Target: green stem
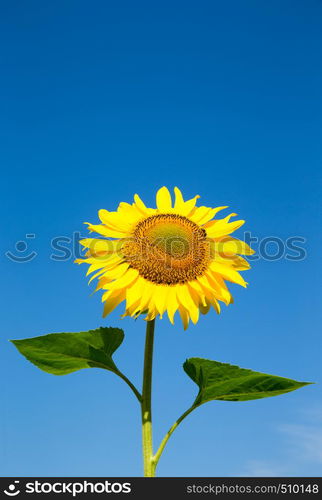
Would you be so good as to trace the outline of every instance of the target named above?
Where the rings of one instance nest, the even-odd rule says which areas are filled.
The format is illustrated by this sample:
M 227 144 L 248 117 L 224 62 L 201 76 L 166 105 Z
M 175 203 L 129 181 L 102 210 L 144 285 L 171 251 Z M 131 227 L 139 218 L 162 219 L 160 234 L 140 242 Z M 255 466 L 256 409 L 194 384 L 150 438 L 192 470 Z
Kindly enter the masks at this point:
M 167 433 L 163 439 L 160 445 L 158 450 L 154 456 L 153 459 L 155 469 L 164 449 L 170 437 L 174 431 L 185 418 L 198 406 L 192 405 L 188 410 L 184 412 L 172 426 Z
M 143 381 L 141 409 L 142 413 L 142 446 L 143 450 L 144 472 L 144 477 L 155 477 L 155 466 L 153 456 L 152 429 L 151 393 L 152 391 L 152 372 L 153 350 L 155 320 L 147 321 L 144 359 Z
M 142 397 L 140 393 L 136 388 L 132 382 L 121 372 L 117 371 L 118 372 L 115 372 L 122 380 L 126 382 L 126 383 L 131 389 L 137 398 L 140 403 L 142 402 Z

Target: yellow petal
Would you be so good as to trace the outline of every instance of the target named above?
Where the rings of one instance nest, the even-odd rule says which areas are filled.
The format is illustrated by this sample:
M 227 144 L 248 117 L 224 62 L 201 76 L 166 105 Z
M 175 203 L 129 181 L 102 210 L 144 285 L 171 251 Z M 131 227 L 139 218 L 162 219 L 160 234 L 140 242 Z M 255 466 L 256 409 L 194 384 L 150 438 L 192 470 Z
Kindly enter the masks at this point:
M 123 257 L 116 256 L 112 255 L 109 255 L 105 257 L 92 257 L 81 259 L 76 259 L 75 262 L 79 264 L 83 263 L 90 264 L 90 265 L 87 271 L 86 276 L 95 271 L 101 269 L 102 271 L 110 269 L 123 262 Z
M 103 276 L 99 278 L 98 281 L 97 288 L 96 286 L 95 292 L 100 290 L 103 289 L 107 290 L 108 288 L 107 284 L 111 283 L 112 280 L 107 278 L 108 277 Z
M 193 280 L 188 282 L 188 286 L 191 288 L 192 292 L 192 297 L 196 297 L 197 296 L 199 300 L 198 302 L 200 305 L 200 303 L 206 306 L 206 302 L 204 290 L 200 284 L 197 280 Z M 196 294 L 194 295 L 193 296 L 193 291 Z
M 137 270 L 130 268 L 129 268 L 123 276 L 109 284 L 108 288 L 110 289 L 108 290 L 122 289 L 127 287 L 134 282 L 137 278 L 139 274 Z
M 250 266 L 249 262 L 242 257 L 237 255 L 231 256 L 230 258 L 226 257 L 222 258 L 219 254 L 215 257 L 215 261 L 218 261 L 226 265 L 230 265 L 232 267 L 236 270 L 246 270 L 250 269 L 251 266 Z
M 193 213 L 189 215 L 189 218 L 194 222 L 200 225 L 202 225 L 206 223 L 212 219 L 218 212 L 229 207 L 225 206 L 224 206 L 213 208 L 214 209 L 207 207 L 202 206 L 200 207 L 195 207 Z
M 187 216 L 191 213 L 194 208 L 197 200 L 197 199 L 201 196 L 197 195 L 193 198 L 185 202 L 183 199 L 181 191 L 176 187 L 174 188 L 175 196 L 175 200 L 174 211 L 180 215 Z
M 200 284 L 205 295 L 207 299 L 217 299 L 222 301 L 226 303 L 226 304 L 230 303 L 230 294 L 225 285 L 223 287 L 221 286 L 213 280 L 210 279 L 209 273 L 204 275 L 196 278 Z
M 212 262 L 209 267 L 213 271 L 221 275 L 226 279 L 232 282 L 239 284 L 244 287 L 248 286 L 247 285 L 247 284 L 239 273 L 235 270 L 221 263 L 216 262 Z
M 121 250 L 123 245 L 123 241 L 119 239 L 119 240 L 98 239 L 94 238 L 89 238 L 80 240 L 80 244 L 86 248 L 88 248 L 88 253 L 86 254 L 95 257 L 107 257 L 112 254 L 115 253 L 121 254 Z
M 140 195 L 136 194 L 134 196 L 134 200 L 137 207 L 143 214 L 147 213 L 147 209 L 148 210 L 146 206 L 139 196 Z
M 95 261 L 95 263 L 91 264 L 87 270 L 86 275 L 87 276 L 93 272 L 99 270 L 97 269 L 102 269 L 104 267 L 104 263 L 103 263 L 99 261 Z
M 206 296 L 207 303 L 208 301 L 214 308 L 219 315 L 220 311 L 220 306 L 218 301 L 216 297 L 217 293 L 217 292 L 212 289 L 211 290 L 206 287 L 204 287 L 204 291 Z M 218 299 L 221 300 L 223 299 Z
M 204 315 L 208 313 L 210 309 L 211 305 L 209 301 L 207 301 L 206 305 L 200 304 L 199 308 L 201 313 L 202 314 Z
M 194 222 L 198 224 L 200 224 L 199 220 L 200 221 L 201 220 L 210 212 L 211 208 L 209 207 L 203 206 L 199 206 L 201 207 L 195 207 L 191 213 L 189 218 Z
M 104 269 L 100 269 L 98 272 L 91 276 L 91 277 L 88 282 L 89 285 L 93 280 L 104 273 Z
M 98 272 L 91 276 L 88 283 L 90 284 L 93 280 L 94 279 L 100 275 L 104 274 L 107 271 L 112 270 L 123 262 L 119 259 L 117 258 L 113 259 L 111 258 L 108 262 L 108 264 L 101 268 Z M 111 280 L 112 279 L 108 280 L 111 281 Z
M 213 288 L 209 282 L 206 276 L 207 275 L 202 275 L 204 276 L 198 276 L 196 279 L 197 282 L 202 286 L 202 290 L 206 291 L 205 292 L 205 294 L 207 290 L 212 292 L 213 290 Z M 194 282 L 191 282 L 191 284 L 194 284 Z
M 122 290 L 117 292 L 115 291 L 111 292 L 107 292 L 103 295 L 104 299 L 104 304 L 103 317 L 104 317 L 115 309 L 125 298 L 125 292 L 126 291 Z
M 135 204 L 131 204 L 123 202 L 121 202 L 118 207 L 117 212 L 120 216 L 124 218 L 128 222 L 129 222 L 131 227 L 139 222 L 143 217 L 141 212 L 137 207 Z
M 111 269 L 106 270 L 105 274 L 104 272 L 105 277 L 106 277 L 112 280 L 119 280 L 127 271 L 129 267 L 129 263 L 125 262 L 121 264 L 120 264 L 115 267 Z
M 167 212 L 172 210 L 172 202 L 170 193 L 168 189 L 164 186 L 158 190 L 156 197 L 156 201 L 157 207 L 160 212 Z
M 243 225 L 245 222 L 244 220 L 240 220 L 232 222 L 229 222 L 229 219 L 236 214 L 231 214 L 223 219 L 215 220 L 211 221 L 204 225 L 208 237 L 213 238 L 218 238 L 227 235 L 231 233 Z
M 97 233 L 109 238 L 122 238 L 126 237 L 127 233 L 128 232 L 124 231 L 113 229 L 101 224 L 99 225 L 95 225 L 88 223 L 84 223 L 89 225 L 88 226 L 88 230 L 93 232 L 97 232 Z
M 199 310 L 198 308 L 191 297 L 188 287 L 185 285 L 181 285 L 183 286 L 177 286 L 176 289 L 178 299 L 181 305 L 186 308 L 193 323 L 196 324 L 199 318 Z
M 180 192 L 179 188 L 175 187 L 174 189 L 175 197 L 175 201 L 174 208 L 177 210 L 181 208 L 184 204 L 184 200 L 181 191 Z
M 154 320 L 158 313 L 156 309 L 153 305 L 154 304 L 150 304 L 148 313 L 146 317 L 144 319 L 148 321 Z
M 167 298 L 167 308 L 166 306 L 168 316 L 171 323 L 174 324 L 174 316 L 175 314 L 178 309 L 179 305 L 176 293 L 175 287 L 173 286 L 168 288 L 170 289 L 169 290 Z
M 113 243 L 115 243 L 115 240 L 111 240 L 95 238 L 86 238 L 78 241 L 80 242 L 79 243 L 86 248 L 96 248 L 96 251 L 103 251 L 107 252 L 109 251 L 113 251 L 112 244 Z
M 215 251 L 225 256 L 226 255 L 242 254 L 243 255 L 252 255 L 256 252 L 248 246 L 249 245 L 243 241 L 229 236 L 226 236 L 214 242 Z
M 154 289 L 153 296 L 154 302 L 157 309 L 160 315 L 160 319 L 162 316 L 166 308 L 166 306 L 167 296 L 169 291 L 169 287 L 161 285 L 157 285 Z
M 126 214 L 122 213 L 122 209 L 118 212 L 109 212 L 104 209 L 99 209 L 98 214 L 100 219 L 103 224 L 112 229 L 121 231 L 125 233 L 130 231 L 133 225 L 133 219 L 131 220 L 133 215 L 131 210 L 131 219 L 128 212 Z M 139 218 L 134 218 L 134 222 Z M 124 207 L 123 210 L 124 213 Z
M 140 314 L 141 310 L 140 309 L 140 297 L 137 296 L 139 295 L 133 293 L 131 301 L 133 297 L 133 302 L 129 303 L 128 298 L 131 296 L 127 294 L 129 289 L 127 289 L 126 294 L 126 308 L 124 314 L 121 316 L 123 317 L 127 316 L 136 317 Z M 133 288 L 132 286 L 130 289 Z M 135 286 L 136 282 L 134 285 Z
M 134 196 L 135 205 L 140 212 L 145 216 L 150 215 L 156 212 L 156 209 L 146 207 L 146 206 L 139 196 L 136 193 Z
M 210 299 L 210 302 L 213 307 L 217 313 L 218 314 L 220 314 L 221 308 L 219 303 L 215 298 L 211 298 L 213 299 Z
M 189 323 L 189 315 L 186 309 L 181 305 L 179 305 L 179 312 L 183 325 L 185 331 L 188 327 Z
M 127 307 L 122 317 L 128 316 L 132 317 L 136 317 L 140 314 L 140 310 L 139 305 L 140 300 L 139 299 L 129 307 Z
M 140 307 L 142 311 L 146 310 L 147 309 L 153 293 L 155 285 L 152 283 L 146 280 L 144 280 L 144 286 L 141 300 Z
M 232 302 L 232 296 L 227 287 L 224 281 L 220 275 L 211 271 L 211 269 L 210 269 L 206 272 L 206 276 L 208 280 L 214 291 L 214 296 L 218 299 L 222 301 L 227 305 L 231 304 Z
M 137 281 L 130 287 L 126 289 L 126 309 L 131 309 L 133 306 L 141 301 L 142 293 L 144 285 L 144 281 L 143 279 L 139 277 Z

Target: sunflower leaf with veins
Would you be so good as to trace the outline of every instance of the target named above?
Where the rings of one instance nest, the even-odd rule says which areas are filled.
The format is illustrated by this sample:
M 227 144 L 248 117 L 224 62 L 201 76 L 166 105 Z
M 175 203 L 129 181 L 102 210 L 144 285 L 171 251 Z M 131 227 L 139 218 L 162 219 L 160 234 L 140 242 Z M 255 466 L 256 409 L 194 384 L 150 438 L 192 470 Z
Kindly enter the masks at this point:
M 33 364 L 45 372 L 56 375 L 65 375 L 86 368 L 101 368 L 112 372 L 118 375 L 128 384 L 139 400 L 141 397 L 138 391 L 122 372 L 120 372 L 112 358 L 113 354 L 123 341 L 124 337 L 123 329 L 108 327 L 101 327 L 97 329 L 84 332 L 74 332 L 49 334 L 25 339 L 11 341 L 22 355 Z
M 225 363 L 199 358 L 189 358 L 183 365 L 184 369 L 187 374 L 199 387 L 199 392 L 193 405 L 195 407 L 212 400 L 231 401 L 245 401 L 264 398 L 284 394 L 310 384 L 309 382 L 301 382 L 286 378 L 254 371 Z

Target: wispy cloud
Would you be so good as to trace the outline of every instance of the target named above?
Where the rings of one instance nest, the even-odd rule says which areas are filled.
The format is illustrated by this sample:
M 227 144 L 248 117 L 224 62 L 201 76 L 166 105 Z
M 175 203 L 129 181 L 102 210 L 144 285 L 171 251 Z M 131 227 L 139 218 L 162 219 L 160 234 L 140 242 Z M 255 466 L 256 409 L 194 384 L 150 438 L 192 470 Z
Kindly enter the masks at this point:
M 322 463 L 322 426 L 296 425 L 285 425 L 280 428 L 288 437 L 289 444 L 297 455 L 303 460 Z
M 245 466 L 242 476 L 264 477 L 269 476 L 275 477 L 280 476 L 290 476 L 303 475 L 303 466 L 309 464 L 315 465 L 322 464 L 322 408 L 318 408 L 306 409 L 301 412 L 301 423 L 285 424 L 278 426 L 277 431 L 281 432 L 284 443 L 283 449 L 285 457 L 283 461 L 279 460 L 275 462 L 263 459 L 253 459 L 248 461 Z M 302 423 L 304 419 L 306 423 Z
M 287 472 L 284 467 L 277 464 L 271 464 L 264 460 L 249 460 L 246 465 L 244 472 L 241 476 L 252 477 L 272 477 L 285 476 Z

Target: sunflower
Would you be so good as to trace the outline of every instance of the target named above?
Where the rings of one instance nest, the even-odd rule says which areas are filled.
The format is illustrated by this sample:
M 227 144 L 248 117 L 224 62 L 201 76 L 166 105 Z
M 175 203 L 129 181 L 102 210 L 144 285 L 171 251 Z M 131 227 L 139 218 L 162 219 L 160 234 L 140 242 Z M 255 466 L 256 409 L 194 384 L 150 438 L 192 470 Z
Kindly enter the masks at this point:
M 214 218 L 218 212 L 228 207 L 211 208 L 204 206 L 196 206 L 198 195 L 185 202 L 179 188 L 174 189 L 175 198 L 173 205 L 170 193 L 166 186 L 157 191 L 156 199 L 157 208 L 148 208 L 136 193 L 133 204 L 121 202 L 116 212 L 110 212 L 102 208 L 98 213 L 101 223 L 97 225 L 87 223 L 89 231 L 97 233 L 105 238 L 86 238 L 79 242 L 87 249 L 84 258 L 77 259 L 76 262 L 89 264 L 88 274 L 94 273 L 90 280 L 98 278 L 97 290 L 103 290 L 102 300 L 104 307 L 103 317 L 109 314 L 117 306 L 125 300 L 125 316 L 138 317 L 141 313 L 146 314 L 145 320 L 151 321 L 167 312 L 170 322 L 174 323 L 174 315 L 178 311 L 186 330 L 190 320 L 197 324 L 199 313 L 206 314 L 211 306 L 220 314 L 220 301 L 228 305 L 234 301 L 226 284 L 226 280 L 246 287 L 246 283 L 238 271 L 249 269 L 249 263 L 239 255 L 250 255 L 254 252 L 246 243 L 229 235 L 243 224 L 244 220 L 230 221 L 235 214 L 231 214 L 222 219 Z

